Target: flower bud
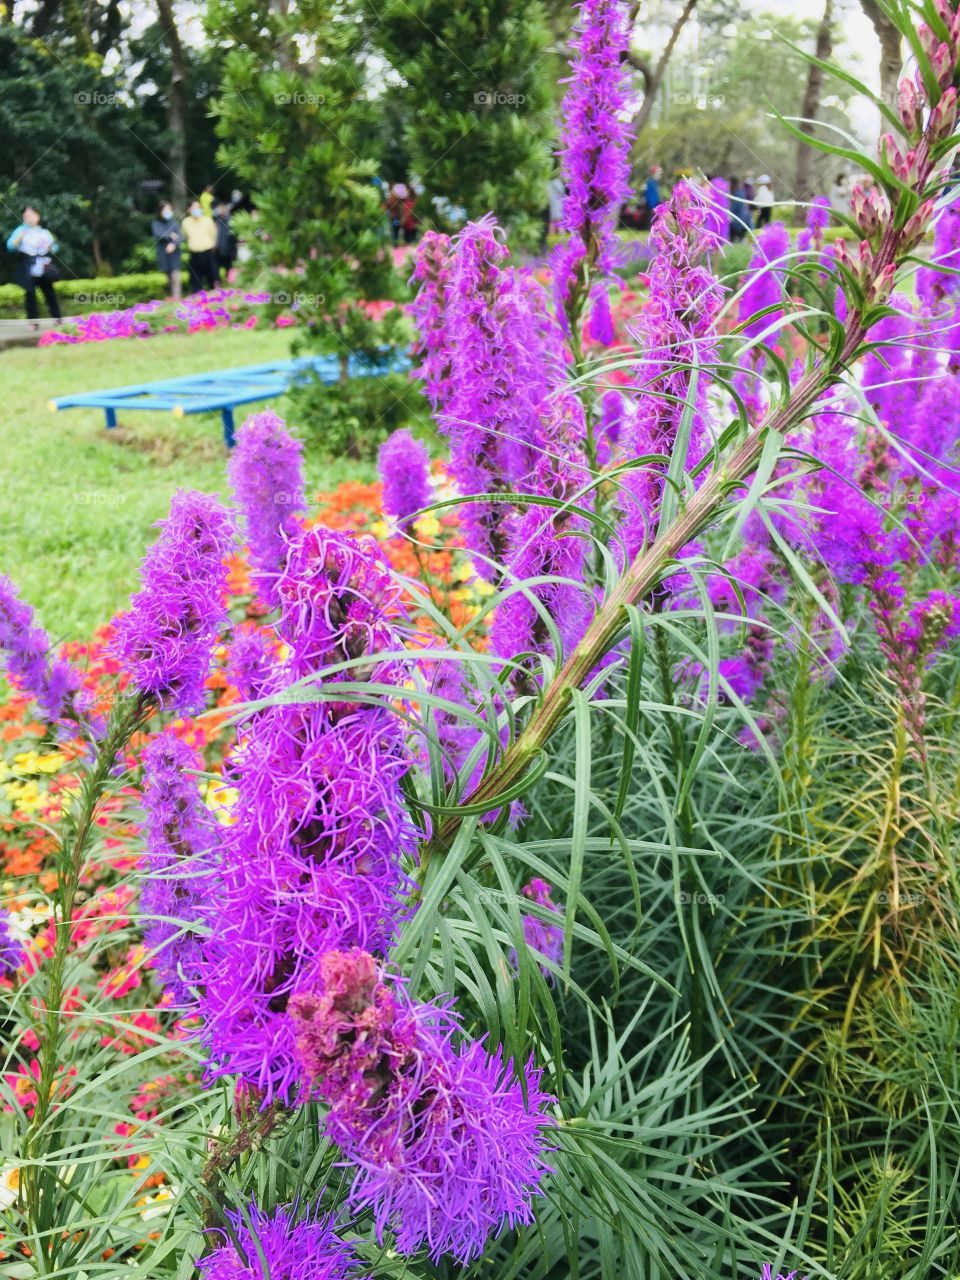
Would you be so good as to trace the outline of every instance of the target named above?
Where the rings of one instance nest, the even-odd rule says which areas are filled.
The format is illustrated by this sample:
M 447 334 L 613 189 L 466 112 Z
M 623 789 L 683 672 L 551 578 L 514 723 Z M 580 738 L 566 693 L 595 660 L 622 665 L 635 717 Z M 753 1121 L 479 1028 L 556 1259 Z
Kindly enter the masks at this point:
M 920 129 L 921 109 L 920 99 L 914 84 L 910 79 L 905 79 L 900 84 L 898 90 L 898 105 L 900 117 L 907 132 L 912 136 L 916 135 Z
M 941 141 L 951 136 L 957 120 L 957 91 L 952 85 L 943 92 L 939 101 L 931 112 L 927 127 L 928 135 L 932 144 Z
M 940 89 L 944 90 L 953 83 L 956 62 L 950 47 L 945 43 L 939 43 L 933 52 L 930 59 L 932 69 L 938 81 Z
M 922 49 L 927 58 L 932 60 L 934 53 L 939 42 L 935 32 L 925 23 L 920 23 L 917 28 L 917 35 Z
M 923 203 L 905 224 L 901 233 L 901 251 L 906 253 L 912 250 L 922 239 L 930 223 L 935 208 L 933 199 Z
M 867 292 L 868 300 L 877 304 L 884 304 L 890 297 L 894 286 L 896 267 L 892 262 L 886 266 L 869 285 Z

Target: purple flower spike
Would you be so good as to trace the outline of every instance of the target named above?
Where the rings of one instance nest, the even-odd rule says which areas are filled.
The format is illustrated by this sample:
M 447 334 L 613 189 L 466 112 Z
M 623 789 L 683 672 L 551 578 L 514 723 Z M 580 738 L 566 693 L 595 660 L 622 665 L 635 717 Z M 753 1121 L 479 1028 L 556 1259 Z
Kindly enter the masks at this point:
M 8 918 L 0 912 L 0 977 L 14 973 L 25 960 L 26 954 L 23 947 L 13 934 Z
M 702 193 L 684 182 L 677 183 L 668 202 L 658 208 L 649 240 L 654 255 L 649 272 L 649 297 L 633 329 L 640 357 L 634 380 L 639 395 L 622 429 L 628 455 L 637 458 L 661 457 L 662 462 L 648 462 L 626 475 L 621 501 L 625 516 L 624 531 L 628 554 L 634 556 L 655 528 L 667 461 L 672 452 L 691 393 L 695 399 L 687 462 L 698 461 L 709 443 L 707 385 L 716 347 L 715 321 L 724 294 L 708 264 L 722 243 L 713 227 L 712 213 Z M 694 392 L 694 366 L 699 371 Z
M 781 222 L 774 222 L 762 230 L 757 238 L 755 251 L 748 268 L 747 279 L 739 306 L 739 316 L 746 337 L 754 337 L 764 332 L 783 316 L 784 279 L 785 269 L 790 251 L 790 237 L 786 227 Z M 779 341 L 779 332 L 773 332 L 765 339 L 769 344 Z M 763 316 L 756 316 L 761 311 L 768 311 Z
M 564 275 L 557 282 L 560 295 L 565 296 L 580 260 L 587 259 L 602 273 L 609 272 L 617 261 L 616 219 L 621 203 L 630 196 L 630 150 L 634 131 L 625 119 L 631 106 L 629 71 L 624 57 L 631 39 L 627 6 L 618 0 L 583 0 L 573 31 L 571 70 L 561 110 L 563 124 L 559 154 L 566 191 L 560 227 L 571 235 L 567 254 L 557 255 Z
M 414 438 L 409 430 L 403 429 L 394 432 L 381 447 L 379 453 L 379 468 L 383 486 L 383 508 L 401 526 L 407 524 L 415 513 L 430 505 L 432 498 L 429 475 L 429 454 L 425 445 Z
M 227 1215 L 239 1246 L 227 1239 L 221 1247 L 196 1262 L 204 1280 L 373 1280 L 352 1248 L 335 1234 L 333 1215 L 317 1216 L 311 1215 L 294 1220 L 295 1209 L 278 1208 L 269 1216 L 253 1203 L 245 1213 L 227 1210 Z
M 544 1132 L 556 1122 L 543 1112 L 555 1100 L 540 1089 L 541 1071 L 528 1062 L 525 1072 L 526 1096 L 498 1050 L 489 1056 L 481 1042 L 454 1043 L 459 1023 L 447 1004 L 414 1002 L 397 980 L 385 981 L 371 956 L 356 951 L 329 953 L 322 958 L 317 990 L 300 992 L 290 1001 L 300 1058 L 307 1081 L 329 1107 L 326 1124 L 329 1135 L 358 1168 L 349 1199 L 353 1209 L 371 1208 L 379 1240 L 391 1230 L 399 1253 L 412 1254 L 425 1247 L 434 1262 L 447 1253 L 464 1264 L 479 1255 L 492 1235 L 533 1220 L 533 1201 L 546 1174 Z
M 293 651 L 288 664 L 291 676 L 300 677 L 327 665 L 360 658 L 397 644 L 387 620 L 398 607 L 399 590 L 375 542 L 317 527 L 305 531 L 292 546 L 278 588 L 281 612 L 277 630 Z M 357 672 L 338 676 L 339 680 L 356 678 Z
M 760 1280 L 807 1280 L 806 1276 L 801 1278 L 799 1272 L 795 1270 L 786 1275 L 779 1273 L 774 1277 L 771 1263 L 763 1264 Z
M 250 558 L 261 595 L 270 606 L 277 605 L 276 582 L 285 561 L 288 543 L 298 529 L 298 514 L 306 510 L 302 461 L 303 444 L 289 434 L 278 415 L 268 411 L 248 416 L 238 434 L 236 447 L 228 465 L 228 474 L 242 514 L 244 531 L 250 548 Z
M 148 550 L 141 568 L 142 589 L 132 598 L 130 611 L 118 617 L 114 653 L 139 690 L 182 712 L 202 710 L 204 702 L 204 684 L 209 671 L 213 648 L 228 616 L 225 605 L 226 571 L 223 561 L 232 549 L 233 525 L 230 515 L 213 496 L 181 489 L 172 498 L 169 518 L 160 522 L 161 536 Z
M 191 986 L 196 985 L 203 954 L 203 942 L 188 926 L 203 921 L 209 912 L 211 881 L 219 839 L 217 823 L 200 798 L 195 774 L 203 765 L 191 747 L 167 731 L 150 743 L 143 753 L 145 780 L 143 800 L 147 834 L 146 860 L 150 875 L 145 879 L 140 898 L 140 913 L 149 920 L 143 936 L 147 946 L 157 953 L 157 967 L 163 981 L 180 1005 L 192 1002 Z
M 78 674 L 63 659 L 51 659 L 49 638 L 43 629 L 35 625 L 33 609 L 19 599 L 12 580 L 0 574 L 0 661 L 21 688 L 33 696 L 44 713 L 52 721 L 63 716 L 80 684 Z
M 560 964 L 563 950 L 564 932 L 562 925 L 548 922 L 536 916 L 526 914 L 521 917 L 524 937 L 528 947 L 556 965 Z M 522 892 L 526 898 L 560 917 L 561 909 L 552 899 L 553 887 L 540 878 L 534 878 L 523 887 Z M 554 976 L 550 969 L 541 964 L 541 973 L 551 982 Z

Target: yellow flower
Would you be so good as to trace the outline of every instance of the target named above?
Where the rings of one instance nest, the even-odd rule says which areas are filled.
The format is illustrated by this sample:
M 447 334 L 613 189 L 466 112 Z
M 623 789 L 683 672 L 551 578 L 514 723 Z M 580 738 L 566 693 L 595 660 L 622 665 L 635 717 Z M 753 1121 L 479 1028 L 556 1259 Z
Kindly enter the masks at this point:
M 20 1181 L 20 1169 L 11 1163 L 6 1163 L 0 1169 L 0 1209 L 8 1209 L 17 1201 Z
M 375 521 L 370 524 L 369 530 L 373 537 L 380 541 L 384 540 L 390 536 L 392 532 L 391 528 L 385 521 Z
M 237 789 L 227 786 L 222 781 L 210 780 L 206 785 L 204 797 L 206 804 L 213 812 L 219 823 L 223 825 L 232 825 L 236 820 L 234 810 L 239 794 Z
M 424 539 L 430 539 L 435 538 L 439 533 L 441 528 L 438 518 L 432 513 L 428 513 L 417 520 L 414 527 L 417 534 Z
M 52 774 L 60 770 L 66 763 L 66 757 L 57 752 L 52 752 L 37 758 L 35 766 L 36 770 L 42 773 Z
M 27 780 L 20 782 L 11 782 L 4 784 L 4 790 L 10 801 L 15 807 L 28 812 L 33 812 L 37 810 L 46 798 L 33 780 Z

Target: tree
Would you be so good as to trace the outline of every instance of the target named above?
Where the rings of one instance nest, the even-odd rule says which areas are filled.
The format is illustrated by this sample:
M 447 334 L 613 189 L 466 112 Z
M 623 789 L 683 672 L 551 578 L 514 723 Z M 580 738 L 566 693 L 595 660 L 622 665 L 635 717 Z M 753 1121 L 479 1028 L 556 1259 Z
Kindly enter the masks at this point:
M 873 26 L 880 44 L 880 92 L 882 100 L 890 107 L 896 108 L 898 83 L 902 66 L 902 37 L 899 29 L 878 0 L 861 0 L 861 7 Z
M 796 176 L 796 145 L 771 116 L 771 108 L 788 118 L 800 115 L 807 82 L 807 64 L 784 42 L 811 47 L 818 28 L 809 22 L 762 14 L 742 16 L 733 31 L 724 23 L 700 23 L 698 48 L 690 58 L 673 62 L 667 70 L 656 111 L 639 141 L 638 151 L 643 160 L 659 162 L 668 173 L 701 171 L 726 175 L 768 172 L 773 177 L 775 194 L 785 198 L 792 195 Z M 843 105 L 851 92 L 840 82 L 831 85 L 830 99 L 819 102 L 818 119 L 824 124 L 850 128 Z M 811 157 L 811 188 L 823 191 L 834 162 L 818 154 Z
M 394 296 L 397 288 L 379 190 L 373 180 L 378 171 L 377 107 L 367 73 L 369 48 L 360 15 L 349 0 L 309 0 L 289 14 L 276 8 L 258 8 L 242 0 L 234 7 L 224 2 L 211 11 L 210 26 L 226 48 L 220 94 L 215 104 L 221 161 L 249 187 L 256 207 L 255 216 L 238 219 L 239 229 L 254 249 L 254 268 L 279 305 L 295 304 L 303 322 L 300 340 L 312 351 L 337 355 L 344 384 L 351 353 L 372 354 L 381 338 L 363 303 Z
M 134 196 L 146 171 L 129 123 L 137 118 L 135 107 L 116 78 L 105 75 L 65 47 L 54 54 L 11 23 L 0 26 L 0 135 L 5 140 L 0 152 L 0 198 L 14 217 L 26 201 L 37 202 L 60 245 L 59 266 L 68 278 L 119 269 L 127 253 L 144 232 L 135 218 Z M 4 278 L 11 278 L 15 264 L 11 253 L 0 255 Z
M 371 42 L 379 49 L 402 84 L 393 92 L 404 103 L 404 140 L 413 172 L 424 186 L 427 199 L 441 197 L 465 208 L 471 218 L 493 211 L 503 223 L 513 224 L 544 209 L 549 161 L 553 76 L 549 75 L 549 33 L 541 4 L 520 0 L 362 0 Z
M 698 0 L 684 0 L 683 5 L 670 27 L 668 37 L 659 56 L 654 60 L 632 51 L 628 55 L 630 63 L 638 71 L 642 86 L 642 95 L 639 109 L 633 121 L 635 133 L 639 134 L 648 123 L 668 65 L 672 57 L 681 33 L 696 9 Z M 636 24 L 640 9 L 639 0 L 635 0 L 631 10 L 631 26 Z
M 184 213 L 187 203 L 186 146 L 187 81 L 186 61 L 176 22 L 171 0 L 156 0 L 160 21 L 170 60 L 169 116 L 168 120 L 171 143 L 169 151 L 169 164 L 172 180 L 171 195 L 175 208 Z
M 798 128 L 809 138 L 813 136 L 814 124 L 819 112 L 822 92 L 823 70 L 817 63 L 811 62 L 808 68 L 806 88 L 800 113 L 802 120 Z M 815 153 L 806 140 L 798 140 L 795 185 L 795 198 L 801 202 L 809 202 L 815 193 L 812 188 L 812 163 Z M 816 39 L 815 56 L 821 62 L 830 59 L 832 51 L 833 0 L 826 0 Z

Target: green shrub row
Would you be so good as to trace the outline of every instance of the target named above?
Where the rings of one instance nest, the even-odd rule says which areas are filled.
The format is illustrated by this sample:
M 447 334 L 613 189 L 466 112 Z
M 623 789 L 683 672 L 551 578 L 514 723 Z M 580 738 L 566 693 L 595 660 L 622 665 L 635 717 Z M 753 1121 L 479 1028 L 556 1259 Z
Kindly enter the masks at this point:
M 77 314 L 93 311 L 108 311 L 121 309 L 167 295 L 167 278 L 161 273 L 157 271 L 90 279 L 63 279 L 56 282 L 54 287 L 64 315 Z M 14 318 L 24 315 L 24 291 L 17 284 L 2 284 L 0 288 L 0 318 Z

